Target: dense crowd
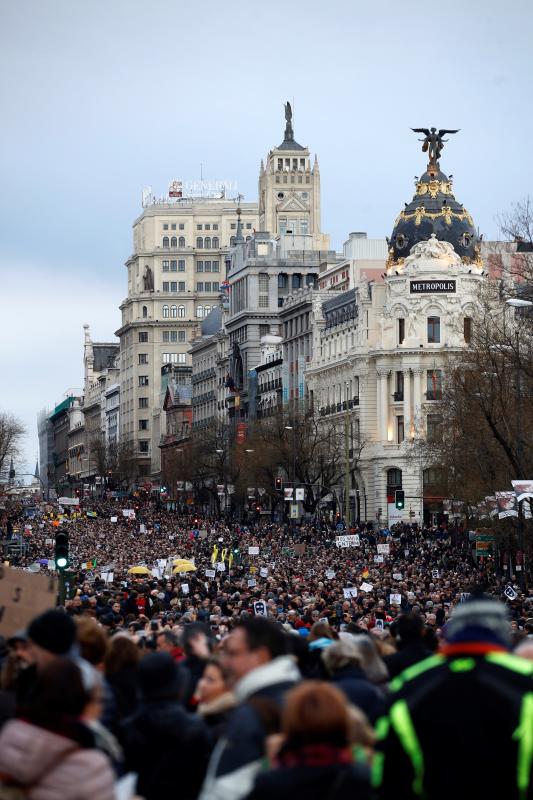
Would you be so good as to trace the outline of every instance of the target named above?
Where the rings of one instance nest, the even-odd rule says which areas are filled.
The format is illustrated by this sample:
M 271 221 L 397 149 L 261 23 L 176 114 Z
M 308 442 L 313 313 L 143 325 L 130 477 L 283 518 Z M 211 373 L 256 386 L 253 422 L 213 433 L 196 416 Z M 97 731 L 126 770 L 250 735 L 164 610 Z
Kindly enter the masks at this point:
M 154 502 L 104 501 L 67 508 L 48 503 L 30 511 L 21 504 L 8 503 L 0 513 L 2 539 L 16 568 L 53 574 L 55 532 L 66 530 L 69 538 L 68 595 L 62 608 L 39 615 L 27 628 L 0 642 L 2 677 L 0 700 L 0 776 L 6 790 L 39 800 L 121 797 L 218 799 L 263 798 L 425 797 L 430 798 L 488 796 L 533 797 L 529 781 L 533 760 L 533 708 L 528 700 L 533 694 L 533 596 L 519 587 L 516 576 L 498 575 L 492 558 L 476 559 L 467 530 L 399 525 L 388 531 L 366 524 L 344 531 L 328 525 L 285 525 L 264 521 L 248 525 L 177 515 Z M 453 785 L 453 771 L 442 770 L 452 751 L 460 769 L 472 767 L 460 788 Z M 480 752 L 488 767 L 473 769 L 471 760 Z

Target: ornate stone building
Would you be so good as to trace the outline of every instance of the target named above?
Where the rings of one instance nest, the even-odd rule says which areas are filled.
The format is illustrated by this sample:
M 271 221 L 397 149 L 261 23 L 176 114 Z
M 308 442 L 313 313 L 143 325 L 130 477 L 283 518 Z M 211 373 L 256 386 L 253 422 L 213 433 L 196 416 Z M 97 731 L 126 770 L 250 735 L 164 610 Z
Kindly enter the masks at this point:
M 322 416 L 335 415 L 350 431 L 350 458 L 351 516 L 392 523 L 400 518 L 413 521 L 436 519 L 444 509 L 438 489 L 438 465 L 423 464 L 417 440 L 443 435 L 441 422 L 433 407 L 441 397 L 449 354 L 468 345 L 479 286 L 484 281 L 479 238 L 469 213 L 454 199 L 451 180 L 441 172 L 438 163 L 430 163 L 426 172 L 417 182 L 415 196 L 396 220 L 391 238 L 385 278 L 382 284 L 360 279 L 352 291 L 342 292 L 323 306 L 325 325 L 306 373 L 306 381 L 315 398 L 315 407 Z M 405 490 L 405 509 L 401 513 L 394 506 L 395 489 Z

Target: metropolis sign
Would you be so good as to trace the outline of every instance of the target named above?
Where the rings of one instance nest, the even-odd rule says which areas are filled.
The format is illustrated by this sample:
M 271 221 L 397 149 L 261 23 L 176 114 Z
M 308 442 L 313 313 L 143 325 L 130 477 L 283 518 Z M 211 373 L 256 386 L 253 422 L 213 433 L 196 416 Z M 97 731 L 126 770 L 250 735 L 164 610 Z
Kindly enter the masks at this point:
M 410 281 L 410 293 L 414 294 L 437 293 L 456 293 L 456 280 L 425 280 L 414 281 Z

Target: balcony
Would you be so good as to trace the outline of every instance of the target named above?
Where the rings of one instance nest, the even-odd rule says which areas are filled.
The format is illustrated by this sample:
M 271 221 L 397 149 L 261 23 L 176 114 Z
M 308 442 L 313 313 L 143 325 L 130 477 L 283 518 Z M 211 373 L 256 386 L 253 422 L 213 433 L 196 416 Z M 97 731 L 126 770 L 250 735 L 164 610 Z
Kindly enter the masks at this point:
M 395 391 L 393 394 L 393 399 L 395 402 L 399 402 L 403 401 L 404 397 L 404 393 L 403 390 L 401 391 Z

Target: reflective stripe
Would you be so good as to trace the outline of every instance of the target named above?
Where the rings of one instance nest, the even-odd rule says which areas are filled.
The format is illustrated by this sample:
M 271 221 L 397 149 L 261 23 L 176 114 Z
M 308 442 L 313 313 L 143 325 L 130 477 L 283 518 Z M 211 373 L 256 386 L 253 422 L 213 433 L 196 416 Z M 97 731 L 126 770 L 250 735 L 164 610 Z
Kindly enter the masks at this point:
M 526 675 L 533 676 L 533 662 L 527 660 L 509 653 L 492 652 L 486 655 L 485 658 L 487 662 L 499 665 L 521 674 Z
M 390 682 L 390 691 L 397 691 L 402 688 L 405 683 L 417 677 L 425 672 L 442 664 L 446 661 L 445 657 L 441 655 L 433 655 L 407 668 Z
M 415 729 L 413 725 L 408 706 L 405 700 L 399 700 L 392 705 L 390 712 L 391 724 L 395 731 L 400 743 L 411 762 L 414 773 L 414 777 L 412 785 L 414 793 L 420 797 L 423 797 L 424 764 L 424 759 L 423 754 Z
M 460 658 L 449 661 L 449 669 L 453 672 L 466 672 L 471 670 L 475 668 L 477 662 L 472 658 Z
M 390 721 L 388 717 L 384 716 L 379 718 L 374 725 L 376 738 L 379 742 L 380 741 L 386 738 L 390 727 Z
M 533 693 L 527 693 L 524 697 L 521 705 L 520 720 L 519 725 L 513 734 L 513 739 L 518 741 L 517 784 L 521 800 L 525 800 L 527 796 L 529 787 L 531 769 L 533 761 Z
M 381 785 L 383 777 L 384 765 L 384 760 L 385 758 L 383 752 L 374 752 L 371 768 L 371 784 L 373 788 L 377 788 Z

